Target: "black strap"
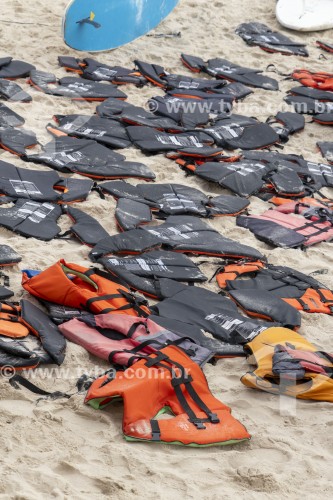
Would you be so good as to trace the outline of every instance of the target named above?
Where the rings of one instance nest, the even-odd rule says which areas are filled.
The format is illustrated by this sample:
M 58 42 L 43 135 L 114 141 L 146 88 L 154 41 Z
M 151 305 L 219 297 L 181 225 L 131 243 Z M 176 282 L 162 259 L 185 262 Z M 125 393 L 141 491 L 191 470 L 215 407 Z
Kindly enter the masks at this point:
M 159 424 L 157 420 L 152 419 L 150 421 L 152 432 L 152 441 L 160 441 L 161 437 L 161 434 Z
M 139 360 L 144 359 L 150 359 L 151 354 L 144 354 L 140 353 L 140 350 L 145 347 L 142 344 L 148 345 L 152 343 L 152 342 L 151 338 L 145 342 L 137 346 L 132 349 L 126 350 L 127 349 L 117 350 L 113 351 L 109 353 L 108 359 L 110 363 L 115 364 L 112 358 L 115 354 L 119 354 L 124 353 L 133 354 L 133 356 L 128 359 L 127 363 L 127 367 L 132 366 L 133 363 Z M 117 365 L 120 366 L 122 365 Z
M 136 361 L 140 359 L 143 359 L 148 358 L 148 354 L 147 356 L 142 354 L 136 354 L 138 353 L 146 347 L 152 344 L 157 344 L 160 348 L 166 346 L 156 340 L 150 338 L 131 349 L 127 349 L 115 350 L 111 352 L 110 353 L 108 357 L 109 362 L 113 364 L 113 357 L 117 354 L 129 354 L 134 355 L 129 359 L 128 364 L 130 366 Z
M 11 317 L 7 318 L 7 321 L 14 322 L 14 323 L 18 323 L 19 321 L 19 317 L 13 316 L 9 316 Z
M 193 400 L 201 410 L 205 412 L 211 423 L 219 423 L 220 421 L 216 413 L 213 413 L 207 406 L 195 390 L 192 384 L 190 383 L 186 383 L 186 387 L 187 391 Z
M 189 405 L 187 401 L 183 392 L 182 391 L 180 386 L 182 382 L 178 385 L 173 385 L 175 393 L 179 402 L 184 410 L 188 414 L 189 420 L 197 429 L 202 430 L 206 429 L 204 423 L 209 422 L 214 423 L 218 423 L 220 422 L 217 415 L 209 410 L 203 402 L 203 404 L 207 409 L 207 411 L 203 410 L 207 414 L 208 418 L 201 418 L 197 417 L 195 413 Z M 187 391 L 190 387 L 194 390 L 193 388 L 189 382 L 185 382 Z M 172 383 L 174 384 L 178 380 L 173 378 Z M 194 391 L 196 395 L 198 394 Z
M 17 308 L 16 304 L 19 305 L 18 303 L 12 303 L 7 301 L 4 301 L 0 302 L 0 312 L 3 312 L 10 315 L 16 315 L 18 318 L 20 314 L 20 313 L 18 309 Z M 9 311 L 2 311 L 3 305 L 6 305 L 12 309 Z
M 188 416 L 189 417 L 189 421 L 195 425 L 197 429 L 205 429 L 204 422 L 203 424 L 202 419 L 197 417 L 195 413 L 189 405 L 182 391 L 180 386 L 185 383 L 184 380 L 177 378 L 170 380 L 178 400 L 180 404 Z
M 324 233 L 329 231 L 333 229 L 333 226 L 329 227 L 328 225 L 328 227 L 319 229 L 315 232 L 309 235 L 306 235 L 307 239 L 308 238 Z M 316 227 L 315 225 L 314 227 Z
M 321 289 L 320 288 L 316 289 L 316 290 L 321 300 L 324 304 L 328 304 L 332 303 L 333 306 L 333 293 L 332 295 L 332 299 L 329 299 L 325 297 Z M 326 290 L 332 293 L 332 291 L 328 289 Z
M 90 269 L 84 272 L 84 275 L 87 277 L 89 277 L 97 273 L 94 271 L 96 271 L 93 267 L 92 269 Z
M 46 391 L 40 388 L 22 376 L 17 374 L 9 379 L 9 383 L 16 389 L 19 389 L 19 384 L 35 394 L 47 397 L 54 400 L 56 399 L 63 398 L 69 399 L 72 395 L 60 391 L 50 392 Z
M 100 387 L 104 387 L 106 385 L 110 382 L 114 380 L 115 376 L 115 370 L 109 370 L 103 375 L 106 375 L 106 378 L 103 382 Z
M 120 294 L 109 294 L 105 295 L 93 297 L 87 300 L 86 303 L 87 308 L 90 309 L 91 304 L 92 304 L 99 301 L 107 301 L 113 299 L 119 298 L 123 298 L 124 297 Z
M 170 340 L 166 341 L 166 344 L 169 345 L 173 345 L 178 346 L 184 342 L 185 340 L 189 341 L 193 344 L 200 346 L 200 344 L 198 340 L 187 336 L 180 336 L 178 339 L 174 340 Z M 189 352 L 189 350 L 182 348 L 183 351 L 187 353 Z
M 186 374 L 184 367 L 179 363 L 171 359 L 167 356 L 160 352 L 159 351 L 155 358 L 147 358 L 146 367 L 157 366 L 167 369 L 172 375 L 171 384 L 174 389 L 175 393 L 180 404 L 189 417 L 189 421 L 195 425 L 199 429 L 206 429 L 202 422 L 220 423 L 217 415 L 210 410 L 200 397 L 199 395 L 192 385 L 193 380 L 191 375 Z M 187 401 L 184 394 L 181 389 L 181 385 L 184 385 L 189 395 L 199 408 L 207 415 L 208 419 L 204 419 L 197 417 Z M 174 366 L 180 370 L 181 375 L 176 374 L 173 368 Z M 170 363 L 173 367 L 169 366 L 160 361 L 166 361 Z
M 72 239 L 71 236 L 73 236 L 73 232 L 72 229 L 70 229 L 61 234 L 56 235 L 54 238 L 55 239 L 61 239 L 70 240 Z M 69 235 L 70 237 L 68 237 Z
M 122 311 L 130 309 L 134 309 L 140 317 L 148 317 L 149 313 L 148 313 L 141 308 L 140 305 L 146 305 L 147 301 L 131 293 L 124 290 L 119 289 L 117 294 L 112 294 L 100 296 L 93 297 L 87 300 L 85 306 L 89 310 L 91 310 L 91 305 L 96 302 L 101 301 L 107 301 L 113 299 L 121 298 L 125 299 L 129 302 L 120 307 L 110 307 L 103 310 L 98 313 L 101 314 L 105 314 L 109 312 L 116 311 Z M 88 278 L 91 274 L 90 272 L 89 276 L 85 273 Z
M 177 397 L 179 401 L 190 418 L 190 421 L 199 428 L 205 428 L 200 425 L 198 427 L 198 423 L 202 422 L 202 419 L 198 419 L 193 411 L 188 404 L 184 395 L 180 388 L 180 385 L 184 385 L 187 391 L 191 398 L 202 411 L 207 415 L 208 419 L 211 423 L 219 423 L 219 420 L 216 414 L 211 411 L 200 397 L 196 390 L 194 388 L 192 384 L 193 380 L 190 375 L 184 375 L 180 377 L 173 378 L 171 383 L 175 390 Z
M 128 331 L 127 336 L 128 338 L 132 338 L 135 332 L 139 326 L 144 326 L 144 329 L 145 327 L 147 333 L 149 334 L 148 328 L 146 323 L 142 321 L 138 321 L 138 322 L 132 324 L 132 325 Z
M 161 352 L 157 352 L 156 354 L 155 352 L 155 357 L 149 357 L 145 363 L 148 368 L 156 366 L 159 366 L 162 361 L 170 361 L 170 358 L 166 355 Z M 171 368 L 164 365 L 163 365 L 163 367 L 168 369 Z
M 106 314 L 110 312 L 115 312 L 123 310 L 126 310 L 134 308 L 132 304 L 125 304 L 125 305 L 119 308 L 109 308 L 103 309 L 103 310 L 98 312 L 98 314 Z
M 114 312 L 115 310 L 115 309 L 110 307 L 110 308 L 103 309 L 103 310 L 98 312 L 98 314 L 106 314 L 110 312 Z
M 91 191 L 94 191 L 98 193 L 101 199 L 105 200 L 106 198 L 102 188 L 95 182 L 93 187 Z
M 303 207 L 310 208 L 309 205 L 308 205 L 304 203 L 300 202 L 295 205 L 294 213 L 296 214 L 300 214 L 300 208 Z
M 219 274 L 224 272 L 225 270 L 225 266 L 221 266 L 223 267 L 218 267 L 215 271 L 213 275 L 211 277 L 208 282 L 211 283 L 214 278 Z
M 330 230 L 332 230 L 333 226 L 329 226 L 322 228 L 318 228 L 317 224 L 323 224 L 321 223 L 326 222 L 328 221 L 323 221 L 323 222 L 319 221 L 312 221 L 308 223 L 303 225 L 303 226 L 295 228 L 296 233 L 297 232 L 301 232 L 300 231 L 308 228 L 309 227 L 313 227 L 317 229 L 317 231 L 308 235 L 303 235 L 304 237 L 308 239 L 319 234 L 324 233 Z
M 281 76 L 282 76 L 286 77 L 285 80 L 291 79 L 291 75 L 290 74 L 282 73 L 281 71 L 277 70 L 276 66 L 273 64 L 269 64 L 268 66 L 267 64 L 266 71 L 269 72 L 273 72 Z
M 129 359 L 128 364 L 129 366 L 139 359 L 148 359 L 148 355 L 135 355 L 146 347 L 152 345 L 157 346 L 157 349 L 160 349 L 169 345 L 173 345 L 178 346 L 188 339 L 191 343 L 195 343 L 195 341 L 189 337 L 180 337 L 176 340 L 170 340 L 165 342 L 161 342 L 157 339 L 153 337 L 148 337 L 147 339 L 131 349 L 127 349 L 117 350 L 111 352 L 108 357 L 110 363 L 113 363 L 113 359 L 114 355 L 124 353 L 133 354 L 133 356 Z M 195 350 L 191 349 L 181 349 L 190 357 L 196 354 Z M 140 324 L 139 322 L 134 325 Z
M 309 306 L 300 298 L 296 298 L 296 299 L 300 304 L 304 311 L 309 312 L 310 310 Z
M 333 364 L 333 355 L 329 353 L 321 351 L 320 352 L 319 350 L 317 354 L 319 354 L 325 358 L 330 362 Z
M 150 313 L 145 311 L 141 308 L 142 305 L 147 307 L 148 303 L 147 300 L 136 295 L 130 292 L 128 292 L 124 290 L 118 290 L 127 301 L 128 299 L 129 305 L 130 303 L 130 308 L 132 308 L 137 312 L 140 317 L 148 317 Z M 124 306 L 120 308 L 118 309 L 121 310 L 128 308 Z
M 130 309 L 132 308 L 135 309 L 136 302 L 135 304 L 135 302 L 133 303 L 129 303 L 122 306 L 116 309 L 118 310 L 118 311 Z

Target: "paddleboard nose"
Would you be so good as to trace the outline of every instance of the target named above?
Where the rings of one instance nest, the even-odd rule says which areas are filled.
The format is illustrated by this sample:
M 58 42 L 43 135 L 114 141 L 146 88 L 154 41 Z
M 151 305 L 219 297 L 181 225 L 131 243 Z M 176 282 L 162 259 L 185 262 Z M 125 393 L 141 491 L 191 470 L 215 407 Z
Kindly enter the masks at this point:
M 294 0 L 291 2 L 288 0 L 278 0 L 276 7 L 276 13 L 277 19 L 281 25 L 294 30 L 307 32 L 310 31 L 315 31 L 333 28 L 333 0 Z

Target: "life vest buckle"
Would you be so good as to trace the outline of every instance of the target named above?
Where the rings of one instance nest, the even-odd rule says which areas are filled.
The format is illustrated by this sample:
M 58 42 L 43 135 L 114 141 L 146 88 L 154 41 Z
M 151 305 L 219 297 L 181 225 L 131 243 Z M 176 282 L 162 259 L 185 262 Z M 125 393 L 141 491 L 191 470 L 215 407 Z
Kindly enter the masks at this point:
M 152 441 L 160 441 L 160 432 L 152 432 Z
M 203 423 L 201 419 L 189 419 L 190 422 L 199 430 L 205 430 L 206 428 L 206 427 Z
M 114 380 L 115 376 L 115 372 L 111 370 L 106 373 L 106 377 L 104 381 L 103 382 L 100 387 L 103 387 Z
M 213 413 L 208 413 L 208 416 L 211 423 L 215 424 L 220 423 L 220 419 L 218 418 L 217 414 Z
M 160 441 L 161 439 L 161 433 L 158 421 L 153 419 L 149 422 L 151 423 L 152 435 L 152 441 Z

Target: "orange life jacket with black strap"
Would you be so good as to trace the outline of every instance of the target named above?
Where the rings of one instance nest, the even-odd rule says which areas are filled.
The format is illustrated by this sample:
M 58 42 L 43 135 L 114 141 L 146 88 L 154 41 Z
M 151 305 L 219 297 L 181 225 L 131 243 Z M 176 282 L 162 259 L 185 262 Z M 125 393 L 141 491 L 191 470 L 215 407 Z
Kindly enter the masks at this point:
M 116 278 L 100 270 L 87 268 L 60 260 L 55 264 L 39 274 L 30 278 L 23 272 L 22 286 L 27 291 L 38 298 L 46 301 L 79 309 L 86 309 L 95 314 L 108 313 L 127 314 L 135 316 L 147 316 L 150 312 L 146 306 L 147 301 L 133 294 L 127 287 L 122 285 Z
M 245 346 L 246 353 L 254 356 L 257 367 L 254 371 L 246 373 L 241 379 L 242 383 L 248 387 L 261 390 L 275 394 L 281 394 L 303 399 L 333 402 L 333 355 L 328 353 L 318 351 L 318 349 L 300 335 L 288 329 L 282 328 L 270 328 L 261 333 Z
M 22 338 L 26 337 L 29 333 L 28 328 L 20 322 L 20 307 L 10 303 L 6 302 L 2 302 L 0 305 L 0 335 L 3 336 L 13 338 Z
M 227 264 L 217 270 L 216 275 L 217 282 L 220 288 L 224 289 L 227 285 L 228 280 L 232 281 L 236 279 L 240 276 L 244 274 L 255 273 L 266 267 L 265 266 L 265 263 L 260 261 L 252 262 L 244 262 L 240 261 L 239 263 L 233 263 Z
M 249 439 L 250 436 L 242 424 L 233 417 L 229 408 L 214 397 L 210 392 L 207 381 L 200 367 L 189 358 L 185 352 L 175 346 L 169 346 L 140 360 L 124 372 L 117 372 L 114 379 L 107 373 L 95 380 L 88 391 L 85 401 L 96 409 L 101 409 L 117 398 L 122 397 L 124 401 L 123 432 L 126 440 L 134 441 L 159 442 L 192 446 L 206 446 L 232 444 Z M 170 418 L 158 419 L 160 413 L 169 413 Z
M 333 90 L 333 74 L 325 72 L 313 72 L 303 69 L 299 69 L 301 70 L 296 70 L 292 73 L 291 78 L 300 82 L 304 86 L 315 88 L 322 90 L 331 91 Z
M 0 303 L 0 366 L 2 370 L 2 375 L 10 376 L 16 371 L 31 369 L 35 368 L 41 364 L 47 364 L 55 362 L 60 366 L 65 359 L 66 340 L 58 330 L 57 326 L 53 323 L 45 313 L 29 301 L 22 300 L 20 306 L 12 303 Z M 23 342 L 29 334 L 31 333 L 40 339 L 41 346 L 33 349 L 29 349 L 29 343 Z

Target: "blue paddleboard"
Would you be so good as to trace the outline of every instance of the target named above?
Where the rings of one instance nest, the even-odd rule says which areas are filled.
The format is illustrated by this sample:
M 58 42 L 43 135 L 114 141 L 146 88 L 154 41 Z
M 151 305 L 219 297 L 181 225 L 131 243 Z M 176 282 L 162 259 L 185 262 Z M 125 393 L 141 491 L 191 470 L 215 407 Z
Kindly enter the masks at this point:
M 114 49 L 130 42 L 146 34 L 157 26 L 178 4 L 179 0 L 72 0 L 65 13 L 63 29 L 65 43 L 74 49 L 85 51 L 101 51 Z

